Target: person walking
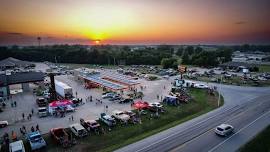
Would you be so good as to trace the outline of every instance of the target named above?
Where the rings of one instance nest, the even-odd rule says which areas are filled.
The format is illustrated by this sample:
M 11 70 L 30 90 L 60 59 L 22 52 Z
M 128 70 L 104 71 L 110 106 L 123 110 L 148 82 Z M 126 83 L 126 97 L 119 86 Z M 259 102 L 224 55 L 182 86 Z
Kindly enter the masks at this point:
M 39 125 L 37 123 L 36 127 L 36 131 L 41 131 L 39 129 Z
M 25 116 L 23 112 L 22 115 L 23 121 Z
M 73 115 L 72 114 L 71 119 L 73 122 L 74 120 Z
M 24 135 L 22 128 L 19 128 L 21 134 Z
M 31 132 L 34 132 L 35 130 L 33 126 L 31 128 Z
M 26 128 L 23 124 L 22 128 L 24 132 L 26 132 Z
M 16 101 L 14 101 L 14 107 L 18 106 L 17 105 Z
M 32 115 L 34 114 L 34 110 L 33 107 L 31 111 Z

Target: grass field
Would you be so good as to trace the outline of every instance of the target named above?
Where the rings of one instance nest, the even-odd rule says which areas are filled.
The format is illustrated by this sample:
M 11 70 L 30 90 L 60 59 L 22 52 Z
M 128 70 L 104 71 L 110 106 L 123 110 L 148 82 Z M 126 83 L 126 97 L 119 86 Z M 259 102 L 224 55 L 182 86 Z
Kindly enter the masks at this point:
M 179 107 L 165 106 L 166 112 L 163 114 L 161 114 L 161 117 L 157 119 L 150 119 L 149 114 L 145 116 L 142 116 L 142 124 L 129 124 L 126 126 L 121 126 L 119 125 L 112 129 L 112 131 L 106 131 L 106 133 L 102 135 L 92 135 L 87 137 L 83 139 L 78 139 L 78 144 L 70 149 L 68 150 L 75 151 L 112 151 L 119 148 L 132 143 L 159 132 L 167 129 L 203 114 L 208 112 L 216 108 L 217 108 L 217 95 L 213 96 L 208 94 L 206 90 L 191 89 L 190 92 L 194 100 L 187 104 L 183 104 Z M 54 144 L 48 134 L 45 138 L 49 146 L 47 148 L 48 151 L 63 151 L 64 149 Z M 107 130 L 104 125 L 105 130 Z M 223 105 L 223 98 L 222 103 Z
M 270 72 L 270 65 L 260 65 L 259 68 L 259 72 L 263 73 L 264 72 Z
M 245 147 L 240 148 L 239 152 L 270 152 L 270 126 L 269 126 L 259 134 L 252 140 L 245 145 L 243 146 Z

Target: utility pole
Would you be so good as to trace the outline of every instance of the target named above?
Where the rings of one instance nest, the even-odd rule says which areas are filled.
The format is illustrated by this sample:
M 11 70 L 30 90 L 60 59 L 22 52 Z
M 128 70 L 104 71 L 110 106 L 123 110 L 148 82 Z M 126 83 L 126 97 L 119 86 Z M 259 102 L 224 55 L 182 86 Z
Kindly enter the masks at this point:
M 40 48 L 41 42 L 41 37 L 37 37 L 38 43 L 39 48 Z

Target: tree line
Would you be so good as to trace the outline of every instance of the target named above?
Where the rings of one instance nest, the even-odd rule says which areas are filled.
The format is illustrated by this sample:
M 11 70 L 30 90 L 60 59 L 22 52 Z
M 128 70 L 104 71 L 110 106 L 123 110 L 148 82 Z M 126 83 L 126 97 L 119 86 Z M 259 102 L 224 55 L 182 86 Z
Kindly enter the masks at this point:
M 161 61 L 161 65 L 165 68 L 178 68 L 176 67 L 180 64 L 189 65 L 194 65 L 198 66 L 205 67 L 217 66 L 218 64 L 226 62 L 231 61 L 232 54 L 233 52 L 231 48 L 227 47 L 219 47 L 213 50 L 206 50 L 203 48 L 199 46 L 193 47 L 195 46 L 187 46 L 185 47 L 180 47 L 176 52 L 176 56 L 174 57 L 169 58 L 165 58 Z M 178 57 L 180 57 L 182 61 L 177 60 Z
M 21 60 L 41 62 L 44 61 L 64 63 L 92 64 L 99 64 L 104 65 L 108 64 L 115 65 L 121 64 L 132 65 L 138 64 L 138 65 L 142 64 L 147 65 L 159 65 L 163 57 L 164 58 L 170 58 L 173 54 L 173 50 L 171 46 L 163 45 L 156 47 L 158 48 L 145 47 L 139 48 L 135 50 L 131 49 L 131 47 L 127 46 L 113 46 L 109 45 L 93 46 L 90 48 L 86 46 L 74 45 L 56 45 L 52 46 L 33 47 L 35 46 L 20 48 L 16 46 L 10 47 L 0 47 L 1 56 L 0 57 L 1 60 L 9 57 L 13 57 Z

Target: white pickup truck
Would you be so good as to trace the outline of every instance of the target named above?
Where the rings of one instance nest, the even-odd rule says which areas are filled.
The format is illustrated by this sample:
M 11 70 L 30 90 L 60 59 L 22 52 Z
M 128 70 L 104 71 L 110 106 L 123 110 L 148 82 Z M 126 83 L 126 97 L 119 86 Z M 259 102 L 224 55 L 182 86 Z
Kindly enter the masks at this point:
M 121 121 L 126 122 L 130 119 L 130 116 L 126 114 L 122 111 L 118 110 L 115 110 L 112 112 L 112 116 Z

